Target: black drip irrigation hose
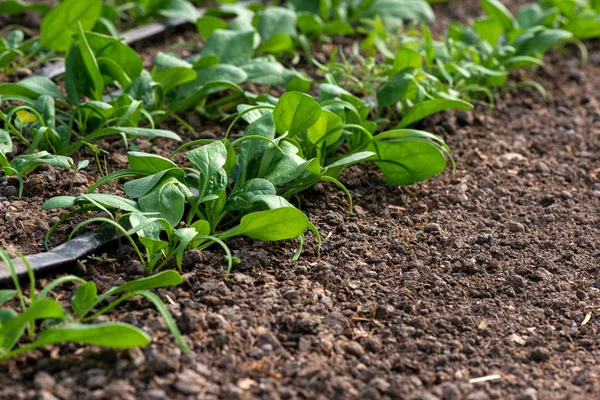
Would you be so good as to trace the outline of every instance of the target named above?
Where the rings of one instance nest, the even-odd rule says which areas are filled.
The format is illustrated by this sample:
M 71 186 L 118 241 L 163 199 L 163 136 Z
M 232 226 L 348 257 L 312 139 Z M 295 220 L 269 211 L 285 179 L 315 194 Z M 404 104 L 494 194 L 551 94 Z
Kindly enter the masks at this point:
M 35 275 L 45 272 L 61 265 L 74 262 L 88 254 L 115 240 L 119 236 L 114 227 L 106 225 L 95 230 L 79 236 L 47 252 L 31 255 L 26 257 Z M 26 276 L 28 272 L 26 264 L 19 258 L 12 259 L 12 261 L 16 274 L 20 277 Z M 4 263 L 0 263 L 0 285 L 6 283 L 12 279 L 10 272 Z

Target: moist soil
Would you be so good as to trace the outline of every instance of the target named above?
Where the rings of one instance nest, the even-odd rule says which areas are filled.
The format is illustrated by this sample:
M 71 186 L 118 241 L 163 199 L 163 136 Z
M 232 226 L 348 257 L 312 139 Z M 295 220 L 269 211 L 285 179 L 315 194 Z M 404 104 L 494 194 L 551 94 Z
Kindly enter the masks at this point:
M 493 110 L 483 105 L 468 113 L 450 113 L 430 119 L 424 127 L 444 136 L 456 160 L 456 169 L 413 187 L 387 187 L 375 168 L 355 165 L 341 176 L 355 199 L 354 213 L 348 216 L 345 195 L 332 186 L 320 184 L 301 196 L 301 204 L 324 238 L 320 255 L 315 255 L 315 240 L 308 240 L 299 261 L 291 262 L 296 242 L 268 243 L 237 239 L 229 244 L 240 261 L 228 282 L 223 281 L 224 263 L 220 251 L 190 252 L 184 259 L 184 285 L 157 291 L 167 303 L 193 352 L 185 355 L 178 349 L 156 310 L 142 300 L 131 300 L 104 318 L 132 323 L 145 329 L 154 339 L 148 348 L 120 351 L 73 345 L 52 346 L 15 357 L 0 366 L 0 398 L 225 399 L 453 399 L 588 399 L 600 397 L 599 363 L 600 269 L 600 114 L 598 92 L 600 85 L 600 46 L 589 43 L 590 62 L 583 67 L 574 51 L 551 55 L 536 76 L 549 93 L 546 99 L 527 87 L 504 95 Z M 38 209 L 46 197 L 67 192 L 72 176 L 49 168 L 27 178 L 23 200 L 16 199 L 14 181 L 0 183 L 1 246 L 13 245 L 28 253 L 35 252 L 55 215 Z M 38 288 L 64 271 L 95 281 L 101 291 L 143 272 L 130 255 L 121 256 L 108 247 L 108 258 L 93 258 L 41 279 Z M 81 192 L 97 173 L 92 169 L 77 176 L 71 192 Z M 113 153 L 111 164 L 116 168 L 126 163 L 116 142 L 105 146 Z M 202 122 L 197 135 L 218 136 L 223 128 Z M 59 299 L 68 299 L 76 289 L 67 285 L 55 291 Z M 171 144 L 160 142 L 155 146 L 165 152 Z M 450 13 L 454 8 L 442 6 L 437 11 Z

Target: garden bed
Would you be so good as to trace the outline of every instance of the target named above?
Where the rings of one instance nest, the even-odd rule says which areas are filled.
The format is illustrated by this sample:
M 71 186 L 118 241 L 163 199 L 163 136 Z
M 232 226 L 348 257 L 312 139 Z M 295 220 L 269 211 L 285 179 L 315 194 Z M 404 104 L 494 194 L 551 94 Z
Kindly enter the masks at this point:
M 443 399 L 448 400 L 592 398 L 600 393 L 597 365 L 599 361 L 598 341 L 600 204 L 600 116 L 597 90 L 600 85 L 600 46 L 588 42 L 590 63 L 583 65 L 571 48 L 565 56 L 553 51 L 535 78 L 547 89 L 547 99 L 528 87 L 503 95 L 494 110 L 482 105 L 469 112 L 450 112 L 427 119 L 423 127 L 444 137 L 456 161 L 456 173 L 448 171 L 413 187 L 387 187 L 378 169 L 364 165 L 349 167 L 341 177 L 354 198 L 354 212 L 349 217 L 344 193 L 323 182 L 301 195 L 301 207 L 320 231 L 324 242 L 318 256 L 314 239 L 308 239 L 298 262 L 291 262 L 297 243 L 237 239 L 229 244 L 241 264 L 234 266 L 229 282 L 222 279 L 226 266 L 219 248 L 189 253 L 184 257 L 182 286 L 159 290 L 193 351 L 186 355 L 177 347 L 157 312 L 142 301 L 129 301 L 107 317 L 140 326 L 154 339 L 147 348 L 120 351 L 72 345 L 50 346 L 17 356 L 0 364 L 0 398 L 146 398 L 229 398 Z M 28 255 L 40 251 L 48 225 L 58 214 L 40 210 L 47 198 L 68 193 L 73 174 L 50 168 L 27 177 L 23 199 L 15 198 L 17 186 L 11 179 L 0 183 L 0 248 L 12 243 Z M 100 291 L 143 275 L 144 269 L 130 252 L 119 256 L 115 245 L 65 271 L 96 282 Z M 224 127 L 201 120 L 193 123 L 199 137 L 222 137 Z M 457 4 L 436 6 L 436 17 L 446 25 L 449 16 L 468 19 Z M 111 169 L 126 168 L 126 160 L 116 142 L 103 144 L 111 153 Z M 89 170 L 76 176 L 71 193 L 77 193 L 98 176 L 91 164 Z M 176 145 L 160 139 L 153 150 L 166 156 Z M 55 245 L 64 241 L 75 219 L 53 238 Z M 66 285 L 56 291 L 58 298 L 69 298 L 76 288 Z M 464 7 L 478 16 L 477 1 Z M 39 288 L 53 276 L 40 276 Z

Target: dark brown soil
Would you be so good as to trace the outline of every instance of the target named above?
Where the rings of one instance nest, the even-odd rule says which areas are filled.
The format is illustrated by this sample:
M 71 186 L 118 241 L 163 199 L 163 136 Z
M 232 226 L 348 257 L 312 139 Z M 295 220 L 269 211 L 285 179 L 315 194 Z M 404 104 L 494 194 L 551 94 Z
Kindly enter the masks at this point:
M 349 169 L 342 177 L 355 198 L 355 214 L 348 216 L 344 194 L 329 185 L 320 185 L 303 196 L 302 205 L 325 239 L 322 253 L 315 257 L 313 240 L 308 242 L 299 262 L 290 262 L 296 243 L 267 243 L 239 240 L 229 243 L 241 261 L 229 282 L 224 283 L 222 255 L 216 250 L 187 256 L 183 286 L 161 292 L 194 352 L 186 356 L 176 347 L 158 313 L 145 303 L 133 301 L 108 316 L 144 327 L 153 337 L 153 345 L 141 350 L 117 351 L 66 345 L 26 354 L 0 365 L 0 398 L 82 398 L 323 399 L 556 399 L 591 399 L 600 397 L 599 350 L 600 264 L 600 114 L 598 92 L 600 85 L 600 47 L 590 44 L 590 63 L 582 67 L 575 53 L 553 54 L 536 76 L 549 92 L 547 100 L 528 88 L 505 95 L 493 111 L 479 106 L 473 113 L 435 117 L 427 128 L 444 135 L 456 159 L 458 169 L 411 188 L 386 187 L 375 169 L 362 166 Z M 2 247 L 13 242 L 30 253 L 47 228 L 40 222 L 50 214 L 27 215 L 49 196 L 64 192 L 64 183 L 52 183 L 49 170 L 31 177 L 26 199 L 0 199 Z M 140 272 L 126 258 L 117 263 L 91 260 L 76 271 L 88 279 L 94 279 L 103 290 Z M 217 127 L 199 126 L 199 132 L 215 133 Z M 60 296 L 68 297 L 74 288 L 59 289 Z M 3 182 L 0 195 L 13 190 Z

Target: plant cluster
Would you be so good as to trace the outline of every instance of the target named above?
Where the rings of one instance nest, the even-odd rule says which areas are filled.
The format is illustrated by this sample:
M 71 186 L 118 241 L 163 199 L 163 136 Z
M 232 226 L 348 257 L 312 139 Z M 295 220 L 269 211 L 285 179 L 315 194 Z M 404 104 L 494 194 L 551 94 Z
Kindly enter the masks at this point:
M 119 348 L 127 348 L 144 346 L 150 343 L 150 338 L 146 332 L 130 324 L 118 322 L 92 323 L 88 322 L 106 313 L 127 299 L 137 296 L 143 296 L 152 302 L 162 315 L 176 340 L 183 350 L 189 351 L 189 347 L 183 339 L 169 311 L 160 298 L 148 290 L 157 288 L 176 285 L 182 282 L 181 276 L 173 271 L 167 271 L 148 277 L 130 281 L 98 295 L 96 284 L 75 276 L 67 275 L 51 281 L 40 292 L 36 291 L 34 274 L 26 259 L 21 257 L 28 268 L 30 283 L 29 296 L 24 295 L 11 260 L 5 251 L 0 250 L 0 258 L 11 273 L 15 290 L 0 290 L 0 307 L 17 297 L 20 308 L 20 312 L 8 307 L 0 309 L 0 362 L 21 353 L 51 344 L 70 342 Z M 80 284 L 71 300 L 72 313 L 67 313 L 61 304 L 50 297 L 51 292 L 59 286 L 71 283 Z M 23 336 L 27 336 L 29 344 L 19 346 L 19 341 Z M 35 321 L 41 321 L 38 328 Z
M 297 206 L 296 195 L 322 182 L 334 185 L 348 195 L 350 212 L 353 200 L 340 178 L 343 169 L 355 164 L 373 162 L 389 185 L 409 185 L 428 179 L 454 164 L 450 150 L 441 137 L 415 128 L 425 118 L 448 109 L 467 110 L 484 95 L 492 104 L 496 95 L 505 89 L 511 69 L 539 67 L 547 50 L 594 36 L 599 2 L 545 0 L 522 8 L 514 17 L 498 0 L 481 0 L 486 15 L 467 25 L 453 24 L 441 40 L 435 40 L 426 24 L 435 19 L 429 3 L 422 0 L 285 0 L 271 5 L 228 2 L 208 9 L 200 18 L 189 1 L 90 1 L 64 0 L 51 10 L 14 0 L 0 4 L 0 13 L 43 12 L 40 36 L 26 39 L 22 30 L 14 29 L 0 39 L 0 71 L 8 72 L 61 56 L 65 64 L 62 85 L 40 75 L 0 84 L 0 100 L 6 104 L 0 111 L 0 169 L 7 175 L 17 176 L 21 182 L 42 163 L 78 172 L 89 165 L 88 159 L 76 163 L 72 157 L 91 149 L 101 176 L 82 194 L 49 198 L 42 208 L 68 210 L 49 231 L 45 241 L 63 224 L 77 214 L 92 215 L 73 229 L 70 237 L 91 223 L 112 225 L 129 243 L 149 275 L 98 295 L 95 284 L 72 276 L 56 279 L 36 294 L 33 273 L 28 298 L 24 296 L 9 259 L 2 251 L 0 257 L 13 272 L 15 289 L 0 291 L 0 306 L 18 297 L 21 313 L 9 308 L 0 310 L 0 361 L 26 350 L 61 341 L 128 347 L 148 344 L 146 333 L 126 324 L 94 324 L 89 322 L 132 296 L 140 295 L 150 299 L 162 314 L 180 347 L 187 348 L 164 304 L 149 289 L 179 284 L 184 252 L 220 245 L 226 253 L 227 277 L 235 261 L 226 242 L 237 235 L 265 241 L 299 239 L 295 259 L 301 254 L 307 229 L 313 233 L 320 247 L 319 231 Z M 130 168 L 105 173 L 100 161 L 102 152 L 95 143 L 112 136 L 123 139 L 127 151 L 135 138 L 183 140 L 177 133 L 157 127 L 167 119 L 195 131 L 182 117 L 188 111 L 213 119 L 233 118 L 224 138 L 194 140 L 181 145 L 169 158 L 134 150 L 126 152 Z M 185 18 L 194 22 L 204 42 L 201 52 L 183 60 L 167 51 L 156 54 L 152 68 L 146 70 L 139 54 L 119 39 L 118 28 L 147 21 L 155 17 Z M 351 58 L 336 49 L 326 65 L 311 58 L 313 43 L 347 35 L 359 35 L 363 40 L 354 42 Z M 52 289 L 68 281 L 80 284 L 71 302 L 72 314 L 48 296 Z M 326 74 L 319 82 L 294 69 L 302 55 Z M 119 342 L 107 341 L 108 334 L 123 335 Z M 123 196 L 111 193 L 116 181 Z M 26 332 L 30 343 L 18 347 Z M 175 155 L 185 151 L 185 161 Z M 533 81 L 523 83 L 542 88 Z

